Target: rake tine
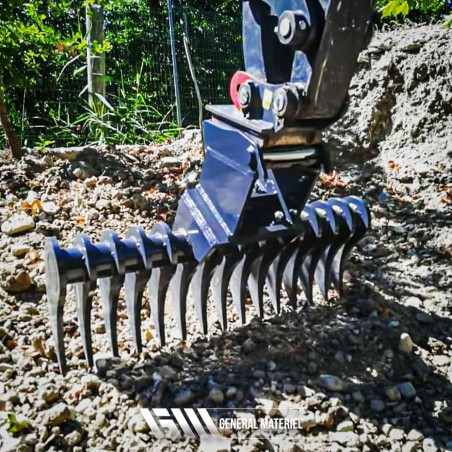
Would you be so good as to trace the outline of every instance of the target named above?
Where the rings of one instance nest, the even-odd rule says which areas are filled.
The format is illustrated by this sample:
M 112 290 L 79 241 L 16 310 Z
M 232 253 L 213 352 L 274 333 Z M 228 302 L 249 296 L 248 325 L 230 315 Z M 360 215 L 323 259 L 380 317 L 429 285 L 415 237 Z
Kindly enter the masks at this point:
M 331 281 L 331 271 L 334 259 L 337 254 L 350 237 L 353 229 L 353 222 L 350 210 L 347 204 L 340 200 L 336 200 L 332 199 L 327 202 L 333 209 L 333 211 L 337 228 L 331 243 L 323 252 L 315 272 L 315 279 L 325 300 L 328 301 L 328 291 Z
M 85 356 L 90 367 L 94 366 L 92 345 L 91 324 L 92 301 L 96 287 L 96 281 L 90 281 L 86 282 L 75 283 L 77 314 L 79 325 Z
M 266 282 L 273 308 L 276 314 L 280 314 L 280 309 L 281 289 L 283 281 L 283 277 L 289 261 L 294 254 L 299 244 L 298 238 L 296 238 L 290 242 L 285 244 L 283 250 L 279 252 L 275 259 L 271 264 L 268 271 Z
M 305 259 L 306 259 L 321 235 L 320 225 L 314 208 L 309 205 L 306 205 L 301 215 L 301 219 L 304 225 L 304 232 L 301 240 L 296 242 L 295 250 L 289 258 L 283 275 L 283 281 L 286 292 L 288 296 L 290 305 L 295 309 L 297 308 L 297 293 L 298 281 L 300 277 L 301 268 Z
M 82 251 L 78 248 L 72 248 L 68 250 L 62 250 L 55 238 L 47 238 L 45 248 L 45 262 L 46 266 L 47 282 L 46 286 L 50 320 L 51 327 L 55 344 L 55 349 L 60 371 L 64 376 L 68 370 L 65 356 L 64 337 L 63 319 L 64 311 L 64 305 L 66 298 L 68 281 L 75 282 L 82 281 L 87 279 L 87 274 Z M 71 262 L 70 270 L 67 270 L 67 262 Z
M 194 300 L 195 308 L 202 331 L 204 335 L 207 335 L 208 330 L 207 315 L 207 301 L 209 288 L 214 269 L 219 263 L 218 253 L 214 253 L 214 255 L 207 257 L 203 262 L 199 263 L 191 282 L 192 291 Z
M 164 325 L 165 303 L 166 295 L 170 281 L 175 271 L 175 266 L 165 266 L 153 269 L 148 284 L 148 290 L 151 307 L 151 313 L 153 318 L 156 331 L 161 346 L 165 346 L 165 329 Z
M 238 249 L 235 249 L 227 253 L 223 256 L 221 262 L 217 267 L 214 272 L 212 280 L 212 294 L 222 329 L 225 330 L 227 327 L 227 322 L 226 305 L 229 282 L 234 270 L 239 263 L 241 258 L 241 254 Z
M 245 310 L 245 302 L 247 290 L 247 283 L 251 268 L 252 262 L 256 259 L 260 252 L 260 248 L 258 245 L 248 248 L 243 247 L 241 250 L 242 257 L 233 272 L 231 278 L 231 282 L 230 286 L 233 302 L 242 324 L 245 324 L 246 319 Z M 261 312 L 258 311 L 258 315 L 261 316 Z
M 124 275 L 117 275 L 110 278 L 103 278 L 99 279 L 100 296 L 106 325 L 106 330 L 112 350 L 114 356 L 119 356 L 117 336 L 117 320 L 118 302 L 120 291 L 124 283 Z
M 186 340 L 187 336 L 186 321 L 186 303 L 189 286 L 192 278 L 197 266 L 197 262 L 185 262 L 187 263 L 178 264 L 175 272 L 170 282 L 170 289 L 173 305 L 174 314 L 183 340 Z
M 264 313 L 263 310 L 263 297 L 264 291 L 263 291 L 270 264 L 272 263 L 278 253 L 278 242 L 273 243 L 269 243 L 262 246 L 260 255 L 257 257 L 251 265 L 251 271 L 248 280 L 248 284 L 250 295 L 259 317 L 262 318 Z
M 135 346 L 138 353 L 141 353 L 142 349 L 141 332 L 141 316 L 140 316 L 142 304 L 143 293 L 147 282 L 151 275 L 151 270 L 143 270 L 126 274 L 124 286 L 125 290 L 125 298 L 129 320 Z
M 369 221 L 370 217 L 367 206 L 361 199 L 353 197 L 348 197 L 343 200 L 345 201 L 349 207 L 353 218 L 354 225 L 354 229 L 349 239 L 338 252 L 333 261 L 331 271 L 331 276 L 332 282 L 341 297 L 343 291 L 343 277 L 345 262 L 351 250 L 365 235 L 370 225 Z
M 321 258 L 322 254 L 328 250 L 331 244 L 337 229 L 335 218 L 332 208 L 326 203 L 321 201 L 317 201 L 310 204 L 311 207 L 315 208 L 319 220 L 321 232 L 320 236 L 316 241 L 310 253 L 306 258 L 301 268 L 300 275 L 300 279 L 309 305 L 313 303 L 313 287 L 315 272 Z

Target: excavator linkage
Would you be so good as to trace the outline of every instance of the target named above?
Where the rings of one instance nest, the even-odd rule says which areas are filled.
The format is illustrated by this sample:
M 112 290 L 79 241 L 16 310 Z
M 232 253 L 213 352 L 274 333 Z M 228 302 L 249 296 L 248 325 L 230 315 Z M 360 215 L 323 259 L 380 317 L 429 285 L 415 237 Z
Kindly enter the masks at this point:
M 122 239 L 113 231 L 104 231 L 100 243 L 93 244 L 85 234 L 78 235 L 72 248 L 61 249 L 55 237 L 47 239 L 45 257 L 50 319 L 61 373 L 67 372 L 64 344 L 63 316 L 67 287 L 71 283 L 75 288 L 77 314 L 85 356 L 90 366 L 94 366 L 90 322 L 94 296 L 98 286 L 108 336 L 114 356 L 119 355 L 117 335 L 118 303 L 122 287 L 136 350 L 141 353 L 141 313 L 143 294 L 147 286 L 151 314 L 160 343 L 165 345 L 165 303 L 169 291 L 175 318 L 183 339 L 187 336 L 186 318 L 187 296 L 190 287 L 197 316 L 204 334 L 208 332 L 207 303 L 210 287 L 215 309 L 223 329 L 227 328 L 227 300 L 229 292 L 241 323 L 245 322 L 245 301 L 249 293 L 258 316 L 263 317 L 265 286 L 274 312 L 278 314 L 281 309 L 281 292 L 284 287 L 291 308 L 312 304 L 314 281 L 327 301 L 334 290 L 341 296 L 345 261 L 352 248 L 363 238 L 370 226 L 370 214 L 365 202 L 354 196 L 307 202 L 320 171 L 331 171 L 329 156 L 322 144 L 322 130 L 336 121 L 345 110 L 349 84 L 356 67 L 358 54 L 367 44 L 370 37 L 373 1 L 351 0 L 243 0 L 243 37 L 246 72 L 236 72 L 231 81 L 230 92 L 233 105 L 208 105 L 212 118 L 203 122 L 205 157 L 198 185 L 185 191 L 181 197 L 172 229 L 164 222 L 157 223 L 149 233 L 134 225 Z

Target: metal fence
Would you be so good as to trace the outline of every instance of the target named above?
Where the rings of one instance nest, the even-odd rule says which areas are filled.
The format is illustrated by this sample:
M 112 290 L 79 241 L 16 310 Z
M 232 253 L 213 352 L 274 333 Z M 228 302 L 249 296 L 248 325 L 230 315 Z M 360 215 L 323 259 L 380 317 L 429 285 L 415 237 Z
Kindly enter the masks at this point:
M 138 14 L 136 18 L 128 17 L 126 24 L 123 17 L 107 16 L 105 25 L 107 40 L 112 42 L 112 50 L 106 54 L 107 99 L 114 109 L 100 113 L 89 110 L 86 92 L 86 73 L 83 69 L 84 62 L 81 58 L 66 67 L 50 66 L 34 85 L 22 90 L 7 90 L 6 95 L 12 118 L 26 146 L 51 144 L 58 145 L 79 145 L 94 141 L 103 120 L 108 120 L 115 138 L 119 129 L 123 142 L 129 135 L 140 141 L 150 141 L 149 129 L 171 127 L 178 123 L 183 126 L 198 123 L 198 107 L 194 83 L 191 76 L 183 41 L 184 31 L 188 37 L 190 52 L 203 103 L 228 103 L 228 83 L 234 72 L 242 68 L 241 19 L 174 4 L 173 12 L 174 30 L 170 35 L 168 7 L 166 1 L 156 7 L 152 7 L 145 16 Z M 135 128 L 129 134 L 127 128 Z M 137 20 L 136 26 L 129 22 Z M 102 131 L 108 136 L 110 130 Z

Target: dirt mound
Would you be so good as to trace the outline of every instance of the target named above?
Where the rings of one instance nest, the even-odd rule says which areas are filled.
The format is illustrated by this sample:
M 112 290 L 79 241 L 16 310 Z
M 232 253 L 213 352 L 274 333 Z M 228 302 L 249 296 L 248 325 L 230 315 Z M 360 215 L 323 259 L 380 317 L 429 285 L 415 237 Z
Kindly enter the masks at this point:
M 364 161 L 377 156 L 375 162 L 391 175 L 395 169 L 406 183 L 399 184 L 398 190 L 405 194 L 421 194 L 430 207 L 438 208 L 444 195 L 437 187 L 421 188 L 417 176 L 421 173 L 434 172 L 437 186 L 450 184 L 450 162 L 452 154 L 452 31 L 436 26 L 422 26 L 417 28 L 380 33 L 376 33 L 368 49 L 359 56 L 360 68 L 352 81 L 350 92 L 350 108 L 344 116 L 326 135 L 329 148 L 334 154 Z

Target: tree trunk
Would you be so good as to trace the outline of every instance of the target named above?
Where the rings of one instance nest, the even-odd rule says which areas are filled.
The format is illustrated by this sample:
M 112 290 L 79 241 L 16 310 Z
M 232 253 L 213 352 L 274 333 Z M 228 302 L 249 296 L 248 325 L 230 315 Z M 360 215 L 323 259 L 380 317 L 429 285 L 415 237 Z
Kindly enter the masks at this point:
M 25 152 L 22 148 L 20 140 L 14 128 L 9 119 L 8 114 L 7 108 L 4 100 L 3 93 L 3 80 L 0 74 L 0 122 L 4 130 L 8 143 L 10 149 L 13 157 L 17 159 L 22 158 Z

